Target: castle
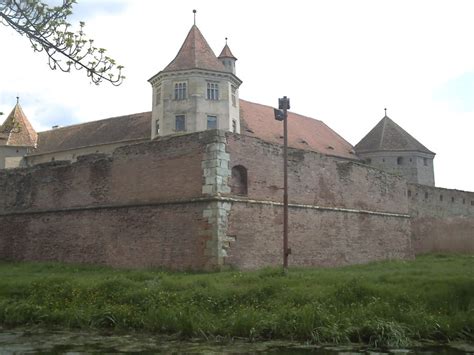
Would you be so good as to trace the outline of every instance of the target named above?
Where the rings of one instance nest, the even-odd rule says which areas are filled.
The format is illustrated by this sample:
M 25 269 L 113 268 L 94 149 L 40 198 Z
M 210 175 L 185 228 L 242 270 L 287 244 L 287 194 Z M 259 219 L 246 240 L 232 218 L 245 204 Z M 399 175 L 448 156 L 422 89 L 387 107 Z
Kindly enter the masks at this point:
M 152 87 L 152 111 L 70 126 L 37 133 L 31 125 L 18 102 L 0 128 L 0 260 L 55 260 L 132 267 L 162 267 L 176 269 L 217 269 L 224 266 L 250 268 L 279 264 L 281 260 L 282 196 L 282 126 L 273 116 L 273 108 L 239 99 L 239 88 L 242 82 L 236 75 L 236 58 L 226 43 L 219 56 L 215 55 L 197 26 L 193 25 L 175 58 L 149 81 Z M 321 121 L 289 112 L 290 246 L 292 250 L 290 265 L 339 265 L 394 258 L 411 258 L 420 253 L 435 251 L 474 252 L 474 193 L 435 187 L 432 152 L 386 116 L 354 147 Z

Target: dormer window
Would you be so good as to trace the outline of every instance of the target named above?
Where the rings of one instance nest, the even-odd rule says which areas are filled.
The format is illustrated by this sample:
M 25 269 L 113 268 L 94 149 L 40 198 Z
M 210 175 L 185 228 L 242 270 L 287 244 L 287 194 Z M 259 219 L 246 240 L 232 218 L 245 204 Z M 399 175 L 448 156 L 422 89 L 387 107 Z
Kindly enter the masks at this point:
M 218 83 L 212 82 L 208 82 L 207 85 L 207 99 L 210 100 L 219 100 L 219 90 Z
M 177 82 L 179 83 L 175 83 L 175 88 L 174 99 L 177 100 L 183 100 L 187 98 L 187 83 L 185 82 Z

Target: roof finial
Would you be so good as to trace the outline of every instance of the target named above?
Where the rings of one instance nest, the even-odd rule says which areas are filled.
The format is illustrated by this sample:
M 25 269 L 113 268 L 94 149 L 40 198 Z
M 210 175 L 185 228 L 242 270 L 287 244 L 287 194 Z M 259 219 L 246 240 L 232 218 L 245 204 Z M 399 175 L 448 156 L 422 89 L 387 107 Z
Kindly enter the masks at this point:
M 194 18 L 194 25 L 196 25 L 196 16 L 197 10 L 195 9 L 193 10 Z
M 225 43 L 227 46 L 227 42 L 228 38 L 226 36 L 225 38 Z
M 19 98 L 20 100 L 19 95 L 16 96 L 17 102 L 18 105 L 19 103 Z
M 385 113 L 385 117 L 387 117 L 387 108 L 384 108 Z

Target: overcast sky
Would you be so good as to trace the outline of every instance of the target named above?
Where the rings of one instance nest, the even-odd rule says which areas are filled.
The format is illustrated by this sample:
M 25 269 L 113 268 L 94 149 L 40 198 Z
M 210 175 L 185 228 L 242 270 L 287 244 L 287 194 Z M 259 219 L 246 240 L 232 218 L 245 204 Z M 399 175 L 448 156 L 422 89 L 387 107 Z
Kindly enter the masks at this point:
M 49 129 L 52 125 L 66 125 L 151 110 L 151 87 L 147 80 L 162 69 L 175 57 L 193 22 L 192 9 L 197 8 L 197 25 L 216 54 L 220 53 L 227 36 L 230 48 L 237 59 L 237 74 L 243 81 L 239 97 L 250 101 L 275 106 L 279 97 L 285 95 L 291 98 L 292 111 L 322 120 L 354 146 L 382 118 L 386 107 L 391 118 L 437 155 L 435 159 L 436 186 L 474 191 L 474 161 L 473 157 L 474 114 L 474 1 L 399 0 L 263 1 L 238 1 L 184 0 L 167 2 L 146 0 L 78 0 L 72 21 L 85 20 L 85 31 L 99 46 L 107 48 L 109 55 L 125 66 L 126 81 L 118 88 L 105 83 L 98 86 L 91 84 L 83 72 L 68 74 L 50 71 L 44 54 L 32 52 L 29 42 L 8 28 L 0 26 L 0 111 L 8 114 L 14 105 L 18 94 L 25 113 L 38 131 Z

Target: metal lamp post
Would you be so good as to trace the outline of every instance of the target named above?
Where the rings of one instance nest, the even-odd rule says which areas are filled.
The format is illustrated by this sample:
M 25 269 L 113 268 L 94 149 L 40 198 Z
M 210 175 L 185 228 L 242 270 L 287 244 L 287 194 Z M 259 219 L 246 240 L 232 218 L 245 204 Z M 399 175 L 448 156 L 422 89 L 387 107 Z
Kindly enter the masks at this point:
M 284 171 L 284 192 L 283 199 L 284 209 L 283 232 L 283 269 L 286 274 L 288 270 L 288 257 L 290 253 L 291 255 L 291 250 L 288 246 L 288 176 L 287 157 L 288 137 L 287 110 L 290 109 L 290 99 L 285 96 L 283 98 L 279 98 L 279 109 L 274 109 L 275 119 L 279 121 L 283 121 L 284 125 L 284 144 L 283 149 Z

